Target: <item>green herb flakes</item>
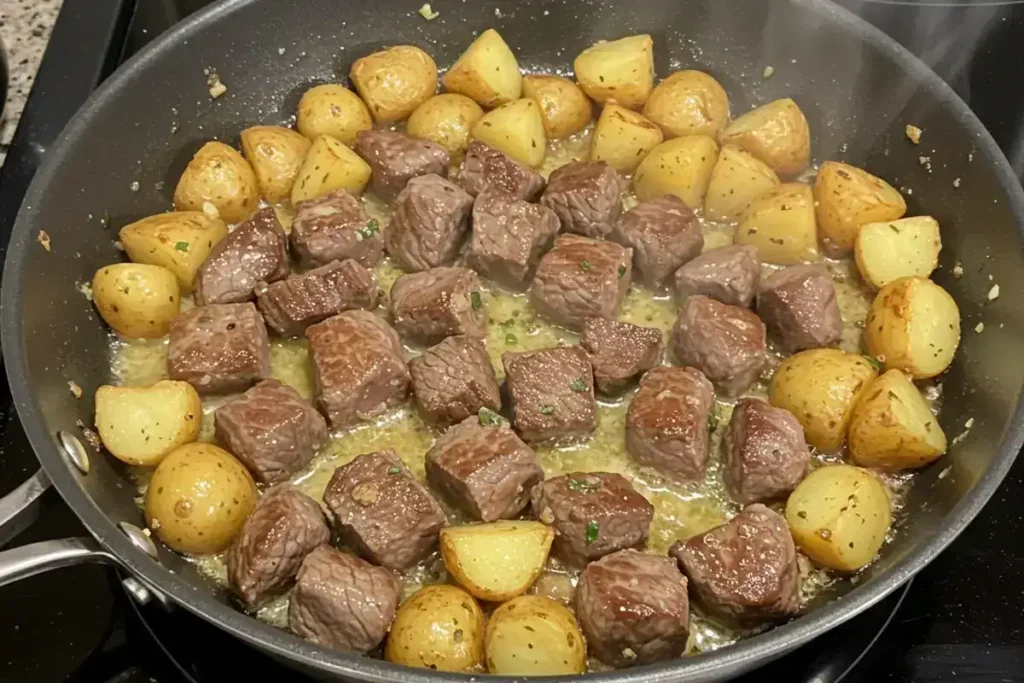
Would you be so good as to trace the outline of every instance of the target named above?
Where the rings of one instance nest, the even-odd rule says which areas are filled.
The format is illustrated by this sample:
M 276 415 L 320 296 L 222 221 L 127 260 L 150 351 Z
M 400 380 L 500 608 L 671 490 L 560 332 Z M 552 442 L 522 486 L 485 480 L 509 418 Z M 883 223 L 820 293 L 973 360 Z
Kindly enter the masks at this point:
M 578 377 L 572 381 L 571 385 L 571 389 L 575 392 L 583 392 L 587 390 L 587 386 L 582 377 Z
M 174 245 L 175 250 L 182 252 L 187 252 L 189 249 L 189 243 L 184 241 L 177 241 Z
M 483 304 L 481 296 L 479 292 L 474 291 L 470 293 L 471 306 L 473 311 L 479 310 Z
M 540 405 L 539 409 L 542 415 L 553 415 L 555 411 L 554 406 L 548 405 Z
M 599 525 L 597 521 L 591 520 L 587 525 L 585 533 L 585 541 L 586 545 L 590 545 L 597 541 L 599 534 Z

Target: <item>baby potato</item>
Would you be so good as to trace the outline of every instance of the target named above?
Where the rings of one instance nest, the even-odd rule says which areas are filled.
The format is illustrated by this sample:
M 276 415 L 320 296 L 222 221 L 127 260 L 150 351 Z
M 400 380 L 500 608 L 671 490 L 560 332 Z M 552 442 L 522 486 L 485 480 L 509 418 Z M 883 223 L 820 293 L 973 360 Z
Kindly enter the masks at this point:
M 368 108 L 360 97 L 347 88 L 339 84 L 323 84 L 311 88 L 304 93 L 298 105 L 296 126 L 300 134 L 311 140 L 321 135 L 328 135 L 339 140 L 348 146 L 353 146 L 358 132 L 372 128 L 372 119 Z
M 482 611 L 472 596 L 460 588 L 449 585 L 430 585 L 422 588 L 405 601 L 398 609 L 390 630 L 385 650 L 385 659 L 391 663 L 443 671 L 473 671 L 483 662 L 485 623 Z
M 258 494 L 254 481 L 246 468 L 228 452 L 212 444 L 197 442 L 180 446 L 164 457 L 152 475 L 145 497 L 145 516 L 147 525 L 167 547 L 179 552 L 199 555 L 217 553 L 227 549 L 257 502 Z
M 897 190 L 883 180 L 859 168 L 840 162 L 826 161 L 821 166 L 814 183 L 814 193 L 818 223 L 828 250 L 837 253 L 849 252 L 854 246 L 857 234 L 861 226 L 868 223 L 893 221 L 902 217 L 907 209 L 904 198 Z
M 105 385 L 98 388 L 95 395 L 95 424 L 104 447 L 118 459 L 130 465 L 149 467 L 158 465 L 166 455 L 178 447 L 197 440 L 201 431 L 202 415 L 201 399 L 195 389 L 187 382 L 163 380 L 148 388 L 137 388 Z
M 118 263 L 101 268 L 96 272 L 92 281 L 93 300 L 105 322 L 121 336 L 129 338 L 158 338 L 166 335 L 171 321 L 179 313 L 180 299 L 180 284 L 173 272 L 163 266 L 129 263 Z
M 270 203 L 277 203 L 288 199 L 296 177 L 310 146 L 309 140 L 299 133 L 287 128 L 276 126 L 255 126 L 242 131 L 240 136 L 243 153 L 254 171 L 263 199 Z
M 297 175 L 291 194 L 291 200 L 294 205 L 301 201 L 315 198 L 342 189 L 357 195 L 362 193 L 371 176 L 371 167 L 351 149 L 336 139 L 325 134 L 315 138 Z
M 555 75 L 528 75 L 523 77 L 523 96 L 537 101 L 540 106 L 546 134 L 549 139 L 563 138 L 578 132 L 586 127 L 592 119 L 592 104 L 580 87 L 569 79 Z
M 573 614 L 559 602 L 547 597 L 530 595 L 518 597 L 499 606 L 492 614 L 487 625 L 485 647 L 487 671 L 492 674 L 518 676 L 566 675 L 583 673 L 586 665 L 586 645 Z
M 726 127 L 719 138 L 722 144 L 734 144 L 764 162 L 780 175 L 794 176 L 804 170 L 808 166 L 810 155 L 810 137 L 808 124 L 803 113 L 792 99 L 784 98 L 761 106 L 739 117 Z
M 381 122 L 393 122 L 405 119 L 421 104 L 434 95 L 437 89 L 438 72 L 434 60 L 420 48 L 408 45 L 399 45 L 357 59 L 350 69 L 350 77 L 363 101 L 367 104 L 374 119 Z
M 129 258 L 134 262 L 166 267 L 177 277 L 181 292 L 191 293 L 197 269 L 206 259 L 215 245 L 229 233 L 224 221 L 209 216 L 202 212 L 176 211 L 151 216 L 122 227 L 119 232 L 119 238 Z
M 740 218 L 753 201 L 767 194 L 780 185 L 779 177 L 768 165 L 734 145 L 724 145 L 710 177 L 704 203 L 704 214 L 708 220 L 723 222 L 731 222 Z
M 848 433 L 849 450 L 855 463 L 864 467 L 876 467 L 894 469 L 917 468 L 930 463 L 945 453 L 947 445 L 946 436 L 917 388 L 908 376 L 899 370 L 889 370 L 871 382 L 854 410 Z
M 819 256 L 813 195 L 810 186 L 800 183 L 785 183 L 753 202 L 743 216 L 736 234 L 736 242 L 740 244 L 751 244 L 756 246 L 763 262 L 786 265 L 817 260 Z
M 443 77 L 442 83 L 448 91 L 470 97 L 483 107 L 492 108 L 517 100 L 522 94 L 522 76 L 514 54 L 499 33 L 493 29 L 488 29 L 479 35 Z
M 874 365 L 864 356 L 831 348 L 818 348 L 797 353 L 783 360 L 774 373 L 769 388 L 769 400 L 772 405 L 788 410 L 797 418 L 804 430 L 807 442 L 821 451 L 831 454 L 840 448 L 851 419 L 853 409 L 869 383 L 877 374 Z
M 406 131 L 411 136 L 432 141 L 442 146 L 452 155 L 462 153 L 468 146 L 473 125 L 485 114 L 480 106 L 470 98 L 459 94 L 446 93 L 434 96 L 419 106 L 407 120 Z
M 854 254 L 858 269 L 866 282 L 879 288 L 897 279 L 910 276 L 929 277 L 938 265 L 941 243 L 939 223 L 930 216 L 917 216 L 892 221 L 869 223 L 861 226 L 857 232 L 854 244 Z
M 590 160 L 605 160 L 613 169 L 622 174 L 629 174 L 636 170 L 641 161 L 652 149 L 663 141 L 663 134 L 660 128 L 642 115 L 608 101 L 599 118 L 595 128 L 590 151 Z
M 574 61 L 574 68 L 577 79 L 584 92 L 592 99 L 603 104 L 606 100 L 613 99 L 622 106 L 638 110 L 643 106 L 651 93 L 654 81 L 653 41 L 650 35 L 642 34 L 611 41 L 602 41 L 583 51 Z
M 693 209 L 697 209 L 703 204 L 712 171 L 718 157 L 718 146 L 711 137 L 694 135 L 675 138 L 665 141 L 653 148 L 639 164 L 633 178 L 633 188 L 638 199 L 642 201 L 673 193 Z
M 539 105 L 532 99 L 524 98 L 501 106 L 484 115 L 472 128 L 472 136 L 494 148 L 501 150 L 520 163 L 534 167 L 540 166 L 545 157 L 547 143 Z
M 797 487 L 788 499 L 785 515 L 795 542 L 800 549 L 817 564 L 837 571 L 852 572 L 870 563 L 878 553 L 891 524 L 890 500 L 882 481 L 866 470 L 846 465 L 828 465 L 811 472 Z
M 726 92 L 719 82 L 707 73 L 694 70 L 683 70 L 672 74 L 654 87 L 643 109 L 643 114 L 662 128 L 666 137 L 675 137 L 685 135 L 705 135 L 715 138 L 725 129 L 729 116 L 729 102 Z
M 251 166 L 239 152 L 224 143 L 212 141 L 205 144 L 195 155 L 186 168 L 179 180 L 174 193 L 174 208 L 180 211 L 203 211 L 207 202 L 217 208 L 220 218 L 230 223 L 238 223 L 249 217 L 258 207 L 260 195 L 257 178 Z
M 440 532 L 441 554 L 449 573 L 473 595 L 481 599 L 498 602 L 520 595 L 530 587 L 543 570 L 554 536 L 553 528 L 536 521 L 505 521 L 445 527 Z
M 918 380 L 933 377 L 946 370 L 952 361 L 960 339 L 960 314 L 956 302 L 944 289 L 927 278 L 912 276 L 896 280 L 884 286 L 877 294 L 872 304 L 864 329 L 864 335 L 868 352 L 884 365 L 886 369 L 900 369 Z

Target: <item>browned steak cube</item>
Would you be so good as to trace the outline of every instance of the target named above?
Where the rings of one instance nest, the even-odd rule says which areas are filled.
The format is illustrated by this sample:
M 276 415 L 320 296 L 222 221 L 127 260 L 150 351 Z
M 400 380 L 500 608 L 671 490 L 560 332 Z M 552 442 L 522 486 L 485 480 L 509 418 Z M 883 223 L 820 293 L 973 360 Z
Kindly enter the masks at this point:
M 530 301 L 537 311 L 561 325 L 579 330 L 586 318 L 595 317 L 614 319 L 620 304 L 629 287 L 631 276 L 632 250 L 616 244 L 573 235 L 562 235 L 556 239 L 553 249 L 542 257 L 530 290 Z
M 292 224 L 290 239 L 294 250 L 299 259 L 308 264 L 321 265 L 338 260 L 354 259 L 366 268 L 373 268 L 383 259 L 383 242 L 378 222 L 367 214 L 359 198 L 344 190 L 339 190 L 317 198 L 299 202 L 295 207 L 296 214 Z
M 428 420 L 436 424 L 452 424 L 476 415 L 482 407 L 498 412 L 501 404 L 500 390 L 496 380 L 495 372 L 483 342 L 478 339 L 464 335 L 456 335 L 445 339 L 409 362 L 413 390 L 417 401 Z
M 683 305 L 673 331 L 674 351 L 681 364 L 699 368 L 726 396 L 738 396 L 748 389 L 758 378 L 767 361 L 765 326 L 757 315 L 748 309 L 723 303 L 705 296 L 697 295 L 689 298 Z
M 534 200 L 544 186 L 544 180 L 541 175 L 520 164 L 504 153 L 477 140 L 470 143 L 456 179 L 459 184 L 470 194 L 475 197 L 489 187 L 512 195 L 517 199 Z
M 646 542 L 654 512 L 653 506 L 622 475 L 602 472 L 578 472 L 551 478 L 534 487 L 531 493 L 532 509 L 536 517 L 544 523 L 554 527 L 556 534 L 553 546 L 556 555 L 572 566 L 581 567 L 596 559 L 627 548 L 642 548 Z
M 429 174 L 446 176 L 449 162 L 449 154 L 443 147 L 431 141 L 414 138 L 403 133 L 380 130 L 365 130 L 357 133 L 354 149 L 370 166 L 372 189 L 379 198 L 385 201 L 392 201 L 413 177 Z
M 285 336 L 297 336 L 302 334 L 307 327 L 346 310 L 358 308 L 372 310 L 377 307 L 382 294 L 372 271 L 352 259 L 335 261 L 300 275 L 296 275 L 268 285 L 262 283 L 256 290 L 258 306 L 268 327 Z
M 843 323 L 837 301 L 834 283 L 825 267 L 821 265 L 802 264 L 785 268 L 771 275 L 764 283 L 758 295 L 757 308 L 759 315 L 779 341 L 782 348 L 789 353 L 837 344 L 842 337 Z
M 201 394 L 231 393 L 243 391 L 262 379 L 270 377 L 269 343 L 265 325 L 254 304 L 250 303 L 216 304 L 191 309 L 176 316 L 170 324 L 167 358 L 169 379 L 188 381 Z
M 693 368 L 657 367 L 648 372 L 640 381 L 639 388 L 628 408 L 626 419 L 626 450 L 640 464 L 649 466 L 678 481 L 703 481 L 709 452 L 709 421 L 714 401 L 713 387 L 706 377 Z
M 400 340 L 396 332 L 378 317 L 366 311 L 348 311 L 311 326 L 306 331 L 312 356 L 318 405 L 332 427 L 339 428 L 370 418 L 389 408 L 399 405 L 407 396 L 410 380 Z
M 411 179 L 396 200 L 392 220 L 384 235 L 387 251 L 404 269 L 411 271 L 420 271 L 454 262 L 468 227 L 468 218 L 474 199 L 458 186 L 438 175 L 430 174 Z
M 626 389 L 633 379 L 661 363 L 664 346 L 661 330 L 600 318 L 589 318 L 584 321 L 580 344 L 589 352 L 593 366 L 596 386 L 599 392 L 608 395 L 616 395 Z
M 582 437 L 594 431 L 597 423 L 597 415 L 592 366 L 587 354 L 580 346 L 566 346 L 523 352 L 505 352 L 502 357 L 514 417 L 513 425 L 522 438 L 529 443 L 564 437 Z
M 788 525 L 783 517 L 762 505 L 756 504 L 748 507 L 727 523 L 685 541 L 676 542 L 668 553 L 678 561 L 689 582 L 691 593 L 706 613 L 727 623 L 754 624 L 770 619 L 790 616 L 798 612 L 798 571 L 795 548 Z
M 686 578 L 682 576 L 674 559 L 627 549 L 606 556 L 588 565 L 580 577 L 575 596 L 575 609 L 590 652 L 604 663 L 619 668 L 656 662 L 680 657 L 685 649 L 689 633 L 689 606 Z
M 425 343 L 433 343 L 451 335 L 462 334 L 483 338 L 486 334 L 487 315 L 482 296 L 482 284 L 478 275 L 468 268 L 450 267 L 439 267 L 416 273 L 403 275 L 396 279 L 391 290 L 392 310 L 395 328 L 401 336 Z
M 700 255 L 704 245 L 704 241 L 700 222 L 686 204 L 673 194 L 638 203 L 623 215 L 611 235 L 619 243 L 632 248 L 634 265 L 641 281 L 649 288 L 658 290 L 665 280 L 684 264 Z
M 678 297 L 682 301 L 693 295 L 703 295 L 731 305 L 749 307 L 757 292 L 760 278 L 760 262 L 757 248 L 751 245 L 735 245 L 710 250 L 691 260 L 676 271 L 675 284 Z
M 541 255 L 547 248 L 559 229 L 558 217 L 551 210 L 541 205 L 528 203 L 502 191 L 489 190 L 478 195 L 472 210 L 472 232 L 467 256 L 469 265 L 487 277 L 516 288 L 524 286 L 531 276 Z
M 576 233 L 593 238 L 604 238 L 612 232 L 622 212 L 622 181 L 616 172 L 604 161 L 581 161 L 568 163 L 551 173 L 546 190 L 540 201 L 554 211 L 560 220 L 563 231 Z
M 317 547 L 330 541 L 330 532 L 320 505 L 314 500 L 292 485 L 282 484 L 268 490 L 259 500 L 255 508 L 246 520 L 228 553 L 227 560 L 227 572 L 229 585 L 249 609 L 256 608 L 266 599 L 283 591 L 295 577 L 305 557 Z
M 811 454 L 806 442 L 803 429 L 796 417 L 784 409 L 775 407 L 760 399 L 744 399 L 736 403 L 724 440 L 726 462 L 725 479 L 734 498 L 744 504 L 767 501 L 783 497 L 790 493 L 808 473 Z
M 259 482 L 272 484 L 284 481 L 311 461 L 316 451 L 327 440 L 327 427 L 324 418 L 292 388 L 272 378 L 259 383 L 240 397 L 216 409 L 215 414 L 215 429 L 217 439 L 248 468 Z
M 394 618 L 401 596 L 401 584 L 389 570 L 374 566 L 358 558 L 327 545 L 321 545 L 307 556 L 301 567 L 289 604 L 288 621 L 290 630 L 297 635 L 316 644 L 347 651 L 365 653 L 377 647 L 384 639 Z
M 287 277 L 289 273 L 287 238 L 272 208 L 268 207 L 259 211 L 231 232 L 216 245 L 197 271 L 194 296 L 197 305 L 202 306 L 214 303 L 238 303 L 252 300 L 254 288 L 261 282 L 272 282 Z
M 530 490 L 545 477 L 532 449 L 519 439 L 506 422 L 495 414 L 484 409 L 479 416 L 473 416 L 450 428 L 440 437 L 426 455 L 426 469 L 428 480 L 453 505 L 475 519 L 486 522 L 517 517 L 529 501 Z
M 336 529 L 344 543 L 375 564 L 398 570 L 410 567 L 437 547 L 439 530 L 447 523 L 445 513 L 423 485 L 419 483 L 392 449 L 357 456 L 349 463 L 336 469 L 324 492 L 324 500 L 333 515 Z

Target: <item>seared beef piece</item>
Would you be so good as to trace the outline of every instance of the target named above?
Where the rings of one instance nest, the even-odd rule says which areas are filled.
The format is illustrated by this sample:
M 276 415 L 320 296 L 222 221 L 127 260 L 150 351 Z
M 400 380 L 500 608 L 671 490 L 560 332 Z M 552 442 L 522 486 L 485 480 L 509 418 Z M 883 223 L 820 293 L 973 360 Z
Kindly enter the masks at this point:
M 767 360 L 765 327 L 756 314 L 745 308 L 725 304 L 699 294 L 689 298 L 683 305 L 673 331 L 674 352 L 681 363 L 701 370 L 719 390 L 730 396 L 738 396 L 748 389 L 758 378 Z
M 593 432 L 598 423 L 591 362 L 585 351 L 580 346 L 565 346 L 524 352 L 505 352 L 502 357 L 516 430 L 525 441 L 534 442 L 563 437 L 581 437 Z
M 423 485 L 419 483 L 392 449 L 357 456 L 353 461 L 336 469 L 324 493 L 324 500 L 334 517 L 335 527 L 344 543 L 372 562 L 392 569 L 401 570 L 410 567 L 436 547 L 440 529 L 447 524 L 445 513 Z
M 433 343 L 451 335 L 464 334 L 481 338 L 486 335 L 487 315 L 482 296 L 482 284 L 479 277 L 472 269 L 454 267 L 439 267 L 416 273 L 403 275 L 396 279 L 391 290 L 391 298 L 394 326 L 401 336 L 425 343 Z
M 701 226 L 697 218 L 685 203 L 673 194 L 638 203 L 623 215 L 611 235 L 614 240 L 633 249 L 634 266 L 642 282 L 649 288 L 657 290 L 669 276 L 684 264 L 701 254 L 704 242 Z
M 478 195 L 472 210 L 472 233 L 467 257 L 469 265 L 484 275 L 512 287 L 522 287 L 527 283 L 541 255 L 559 230 L 558 217 L 547 207 L 526 202 L 502 191 L 492 189 Z
M 703 374 L 693 368 L 657 367 L 648 372 L 641 380 L 638 390 L 628 408 L 626 419 L 626 450 L 640 464 L 652 467 L 672 478 L 681 481 L 703 481 L 709 451 L 709 419 L 713 408 L 714 396 L 712 385 Z
M 484 522 L 516 518 L 528 502 L 531 489 L 544 478 L 544 474 L 532 449 L 519 439 L 506 422 L 495 414 L 483 410 L 479 416 L 474 415 L 451 427 L 438 439 L 426 455 L 426 469 L 428 481 L 452 504 L 473 518 Z
M 406 270 L 419 271 L 452 263 L 456 258 L 468 225 L 468 218 L 474 199 L 458 186 L 435 174 L 413 177 L 396 200 L 391 222 L 385 233 L 385 243 L 388 253 Z
M 391 571 L 370 564 L 358 558 L 327 545 L 321 545 L 306 557 L 299 572 L 295 589 L 291 596 L 288 613 L 289 627 L 293 633 L 314 643 L 342 650 L 364 653 L 374 649 L 383 641 L 394 618 L 401 596 L 401 584 Z
M 682 301 L 693 295 L 703 295 L 731 305 L 749 307 L 757 292 L 760 275 L 760 262 L 757 248 L 751 245 L 734 245 L 711 250 L 698 256 L 681 267 L 675 274 L 675 286 L 678 297 Z
M 834 345 L 841 339 L 843 326 L 833 281 L 825 267 L 820 265 L 801 264 L 788 267 L 773 274 L 765 281 L 758 295 L 757 309 L 760 316 L 779 341 L 785 352 L 794 353 L 803 350 Z
M 259 308 L 268 326 L 283 336 L 300 336 L 307 327 L 346 310 L 357 308 L 371 310 L 377 307 L 382 293 L 371 270 L 364 267 L 353 259 L 342 261 L 335 261 L 300 275 L 296 275 L 274 283 L 259 286 L 256 291 Z
M 475 140 L 470 143 L 459 171 L 456 180 L 468 193 L 475 197 L 489 187 L 513 195 L 516 199 L 533 200 L 544 186 L 543 176 L 520 164 L 504 153 L 479 141 Z
M 196 275 L 194 297 L 197 305 L 202 306 L 214 303 L 240 303 L 253 299 L 253 290 L 260 281 L 271 282 L 287 277 L 289 273 L 287 238 L 272 208 L 268 207 L 259 211 L 231 232 L 215 246 L 209 256 L 200 266 Z
M 333 428 L 343 427 L 373 416 L 402 402 L 408 393 L 410 379 L 399 337 L 394 330 L 374 314 L 360 310 L 348 311 L 307 328 L 306 333 L 312 355 L 318 405 Z
M 610 242 L 600 241 L 574 235 L 562 235 L 555 240 L 554 248 L 542 257 L 530 290 L 530 301 L 537 311 L 561 325 L 579 330 L 586 318 L 595 317 L 614 319 L 622 299 L 629 287 L 631 276 L 632 250 Z
M 323 196 L 300 202 L 295 206 L 296 214 L 292 224 L 290 239 L 296 254 L 304 263 L 322 265 L 338 260 L 354 259 L 366 268 L 373 268 L 383 259 L 383 243 L 378 222 L 368 216 L 359 198 L 343 189 Z
M 244 523 L 227 556 L 227 575 L 230 586 L 249 609 L 255 608 L 267 598 L 283 591 L 295 577 L 304 558 L 317 547 L 330 541 L 330 532 L 320 504 L 290 484 L 282 484 L 268 490 L 259 500 L 255 508 Z
M 476 415 L 481 408 L 499 411 L 501 404 L 500 392 L 492 364 L 482 341 L 465 335 L 456 335 L 445 339 L 408 363 L 413 389 L 417 401 L 429 421 L 438 424 L 452 424 Z
M 663 354 L 664 344 L 661 331 L 655 328 L 648 328 L 601 318 L 589 318 L 584 321 L 580 344 L 589 352 L 593 366 L 596 385 L 599 392 L 608 395 L 621 394 L 635 377 L 660 364 Z
M 738 515 L 725 524 L 672 546 L 668 554 L 677 559 L 683 572 L 689 580 L 689 586 L 694 599 L 704 612 L 729 624 L 757 624 L 769 619 L 791 616 L 798 612 L 798 571 L 795 548 L 788 525 L 781 515 L 762 505 L 756 504 L 747 507 Z
M 365 130 L 357 133 L 354 149 L 369 165 L 372 173 L 371 183 L 374 193 L 383 201 L 392 201 L 413 177 L 429 174 L 446 176 L 450 159 L 447 150 L 431 141 L 414 138 L 403 133 L 380 130 Z
M 627 548 L 641 548 L 645 545 L 654 512 L 653 506 L 622 475 L 602 472 L 578 472 L 551 478 L 534 487 L 531 493 L 532 510 L 539 520 L 555 528 L 556 535 L 553 545 L 554 552 L 564 561 L 575 567 L 581 567 L 596 559 Z
M 169 379 L 187 381 L 201 394 L 232 393 L 246 390 L 261 379 L 270 377 L 269 343 L 266 328 L 254 304 L 250 303 L 216 304 L 191 309 L 178 314 L 170 324 L 167 357 Z
M 788 495 L 809 472 L 810 451 L 806 443 L 803 429 L 798 420 L 787 410 L 775 407 L 760 399 L 744 399 L 737 402 L 723 443 L 727 464 L 724 476 L 734 498 L 744 504 L 773 500 Z
M 576 233 L 593 238 L 604 238 L 613 230 L 622 212 L 622 181 L 614 170 L 604 161 L 572 162 L 557 169 L 550 175 L 547 187 L 540 201 L 554 211 L 560 220 L 563 231 Z
M 604 663 L 619 668 L 656 662 L 681 656 L 685 649 L 689 633 L 689 606 L 686 578 L 680 573 L 674 560 L 668 558 L 627 549 L 606 556 L 588 565 L 580 577 L 575 596 L 576 613 L 590 652 Z

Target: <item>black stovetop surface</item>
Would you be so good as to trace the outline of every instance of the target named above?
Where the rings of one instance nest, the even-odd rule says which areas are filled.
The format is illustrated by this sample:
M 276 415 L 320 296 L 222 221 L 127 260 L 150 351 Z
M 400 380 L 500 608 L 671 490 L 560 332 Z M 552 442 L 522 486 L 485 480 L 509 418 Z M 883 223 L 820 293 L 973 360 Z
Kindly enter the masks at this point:
M 845 626 L 751 676 L 750 681 L 1014 681 L 1024 681 L 1024 544 L 1018 532 L 1024 522 L 1024 461 L 1022 457 L 978 519 L 906 589 Z M 79 566 L 43 575 L 0 589 L 0 682 L 177 683 L 188 680 L 300 680 L 294 675 L 185 614 L 168 613 L 152 605 L 138 609 L 127 597 L 114 570 Z M 997 140 L 1021 178 L 1024 171 L 1024 2 L 905 0 L 839 0 L 841 4 L 867 18 L 928 62 L 973 108 Z M 24 191 L 43 154 L 71 114 L 110 71 L 170 25 L 203 6 L 209 0 L 66 0 L 0 179 L 0 254 Z M 0 495 L 12 489 L 38 467 L 2 387 L 0 402 Z M 20 543 L 87 533 L 52 490 L 47 492 L 39 521 L 16 541 Z

